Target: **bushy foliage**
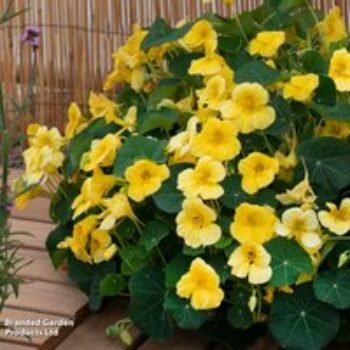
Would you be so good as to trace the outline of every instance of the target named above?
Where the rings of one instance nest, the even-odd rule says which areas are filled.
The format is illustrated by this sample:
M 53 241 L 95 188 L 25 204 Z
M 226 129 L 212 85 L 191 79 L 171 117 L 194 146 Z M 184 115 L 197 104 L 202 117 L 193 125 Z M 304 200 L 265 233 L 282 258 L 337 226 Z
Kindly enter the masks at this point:
M 332 339 L 347 341 L 348 335 L 343 330 L 348 321 L 350 275 L 348 234 L 350 229 L 350 123 L 350 66 L 349 37 L 338 7 L 325 16 L 306 1 L 290 0 L 267 0 L 260 8 L 228 19 L 210 13 L 192 23 L 182 23 L 173 29 L 160 18 L 147 31 L 135 25 L 133 36 L 113 56 L 115 64 L 104 85 L 105 94 L 90 93 L 87 111 L 82 111 L 76 103 L 71 103 L 64 137 L 56 130 L 33 124 L 28 128 L 29 148 L 25 151 L 26 173 L 16 183 L 17 188 L 29 190 L 16 199 L 21 207 L 32 197 L 43 193 L 52 195 L 51 215 L 57 226 L 46 241 L 55 267 L 67 263 L 69 275 L 89 297 L 92 310 L 98 309 L 104 297 L 112 297 L 124 292 L 130 293 L 129 317 L 143 331 L 154 338 L 165 339 L 172 335 L 175 327 L 200 330 L 203 334 L 233 346 L 245 346 L 268 329 L 281 345 L 295 349 L 320 349 Z

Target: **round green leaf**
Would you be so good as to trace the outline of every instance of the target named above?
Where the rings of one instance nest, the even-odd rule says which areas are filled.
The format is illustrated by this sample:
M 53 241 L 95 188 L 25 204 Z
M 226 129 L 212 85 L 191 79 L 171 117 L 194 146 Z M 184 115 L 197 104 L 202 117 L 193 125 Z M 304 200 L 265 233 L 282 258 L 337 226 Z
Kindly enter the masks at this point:
M 159 129 L 170 130 L 173 126 L 178 120 L 180 114 L 176 111 L 168 108 L 160 108 L 162 109 L 148 111 L 140 115 L 140 124 L 138 129 L 139 133 L 143 135 L 155 129 Z
M 174 294 L 170 294 L 165 298 L 164 307 L 175 320 L 177 324 L 180 328 L 187 329 L 198 329 L 208 318 L 208 312 L 200 311 L 193 309 L 188 300 L 181 299 Z
M 272 279 L 268 282 L 275 287 L 286 285 L 290 285 L 296 282 L 299 276 L 304 273 L 311 273 L 313 269 L 311 260 L 309 256 L 296 242 L 286 238 L 279 237 L 270 241 L 266 244 L 266 248 L 271 256 L 271 266 L 273 270 Z
M 317 300 L 314 295 L 311 284 L 305 284 L 297 289 L 293 294 L 280 293 L 275 298 L 271 308 L 271 314 L 269 322 L 269 327 L 272 334 L 282 346 L 293 349 L 310 350 L 321 350 L 337 333 L 340 322 L 339 312 L 331 306 Z
M 115 296 L 117 295 L 124 290 L 126 286 L 126 282 L 124 277 L 122 275 L 113 273 L 109 273 L 99 282 L 100 292 L 101 296 Z
M 133 136 L 128 138 L 121 148 L 116 159 L 114 166 L 113 173 L 117 176 L 123 176 L 126 168 L 131 165 L 137 160 L 144 159 L 149 159 L 160 163 L 166 161 L 166 155 L 164 149 L 167 141 L 162 141 L 155 138 L 151 138 L 139 136 Z
M 158 18 L 151 26 L 148 33 L 142 42 L 141 46 L 142 50 L 146 50 L 152 47 L 156 47 L 168 42 L 172 42 L 177 40 L 184 36 L 188 32 L 192 25 L 192 23 L 188 23 L 181 27 L 173 29 L 168 24 L 164 19 Z
M 299 145 L 297 152 L 298 154 L 305 162 L 309 172 L 309 177 L 311 184 L 316 191 L 316 195 L 321 189 L 331 196 L 337 196 L 340 190 L 350 184 L 350 144 L 345 141 L 330 137 L 322 137 L 318 138 L 314 138 L 303 142 Z
M 158 268 L 151 268 L 147 267 L 134 274 L 130 279 L 129 284 L 130 295 L 129 316 L 133 323 L 149 336 L 160 340 L 164 340 L 172 336 L 174 329 L 168 314 L 164 309 L 165 287 L 164 274 L 162 270 Z
M 346 309 L 350 308 L 350 270 L 342 270 L 338 269 L 324 272 L 320 274 L 313 284 L 316 297 L 320 300 L 328 303 L 332 305 L 338 309 Z
M 142 233 L 140 240 L 140 242 L 146 250 L 148 252 L 149 252 L 161 242 L 161 240 L 165 238 L 170 232 L 170 231 L 169 227 L 162 222 L 157 220 L 153 220 L 148 223 L 147 224 Z
M 235 328 L 242 329 L 248 329 L 253 323 L 253 316 L 247 305 L 238 305 L 238 304 L 228 309 L 227 314 L 227 319 L 230 324 Z

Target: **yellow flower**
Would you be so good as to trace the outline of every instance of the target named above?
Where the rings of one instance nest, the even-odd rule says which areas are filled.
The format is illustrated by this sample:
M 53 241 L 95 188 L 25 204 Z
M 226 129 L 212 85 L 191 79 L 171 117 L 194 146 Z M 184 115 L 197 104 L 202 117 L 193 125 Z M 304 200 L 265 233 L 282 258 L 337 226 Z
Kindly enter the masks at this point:
M 132 106 L 128 109 L 127 113 L 124 118 L 122 123 L 123 127 L 131 133 L 135 131 L 137 122 L 137 108 L 136 106 Z
M 337 90 L 343 92 L 350 91 L 350 53 L 344 48 L 338 50 L 334 52 L 330 62 L 329 75 L 334 81 L 336 85 Z
M 118 116 L 118 107 L 116 103 L 110 100 L 103 94 L 97 94 L 90 92 L 88 103 L 90 111 L 94 118 L 94 119 L 99 118 L 105 118 L 107 123 L 115 122 L 116 124 L 120 120 Z
M 218 117 L 218 112 L 214 110 L 207 108 L 201 108 L 194 112 L 199 121 L 204 124 L 206 122 L 211 118 L 215 118 Z
M 197 310 L 210 310 L 219 307 L 224 298 L 224 293 L 220 286 L 220 278 L 214 269 L 201 258 L 197 258 L 192 261 L 189 271 L 185 274 L 184 274 L 176 285 L 177 295 L 183 298 L 191 299 L 191 306 Z
M 226 172 L 224 166 L 219 162 L 206 155 L 198 161 L 194 169 L 186 169 L 179 174 L 177 188 L 183 192 L 186 197 L 195 197 L 200 196 L 203 200 L 212 199 L 216 199 L 223 195 L 224 191 L 222 187 L 219 184 L 225 177 Z
M 132 69 L 137 67 L 145 61 L 146 55 L 141 49 L 141 44 L 143 40 L 147 34 L 147 31 L 143 30 L 137 23 L 133 27 L 133 33 L 128 39 L 125 45 L 119 48 L 117 52 L 113 56 L 115 60 L 119 60 L 123 62 L 127 66 Z
M 195 117 L 191 117 L 188 122 L 186 130 L 170 138 L 169 142 L 166 148 L 167 152 L 173 155 L 171 162 L 172 164 L 183 163 L 194 163 L 195 159 L 191 154 L 191 150 L 194 137 L 197 133 L 197 127 L 199 120 Z
M 251 55 L 259 55 L 266 58 L 270 58 L 276 55 L 280 47 L 285 43 L 286 37 L 284 31 L 264 31 L 258 33 L 256 37 L 249 43 L 249 51 Z
M 117 150 L 121 147 L 121 141 L 119 135 L 107 134 L 104 138 L 100 139 L 94 140 L 91 145 L 91 150 L 85 154 L 82 158 L 81 166 L 83 170 L 87 172 L 95 169 L 99 167 L 105 167 L 112 166 L 114 162 L 116 155 Z
M 78 132 L 86 125 L 85 120 L 77 103 L 73 102 L 69 105 L 68 112 L 68 121 L 65 130 L 65 137 L 69 139 L 73 138 L 77 132 Z
M 279 168 L 279 164 L 277 160 L 262 153 L 257 152 L 253 152 L 239 162 L 238 167 L 239 172 L 242 176 L 242 186 L 243 190 L 249 194 L 256 194 L 259 190 L 268 186 L 274 181 L 275 177 L 278 172 Z
M 230 227 L 231 234 L 236 240 L 242 244 L 249 243 L 257 243 L 262 244 L 270 240 L 273 236 L 275 226 L 277 219 L 272 208 L 267 206 L 262 206 L 246 203 L 241 203 L 236 209 L 233 222 Z
M 128 196 L 136 202 L 140 202 L 146 198 L 146 197 L 155 193 L 160 189 L 162 182 L 169 178 L 170 174 L 168 167 L 164 164 L 160 165 L 157 164 L 153 161 L 144 159 L 136 161 L 133 165 L 128 167 L 125 172 L 125 177 L 129 184 L 128 189 Z
M 106 208 L 103 212 L 99 217 L 104 219 L 103 220 L 99 228 L 102 230 L 110 230 L 119 223 L 118 221 L 127 217 L 128 218 L 136 223 L 138 222 L 138 220 L 132 209 L 127 196 L 122 193 L 117 193 L 111 198 L 107 199 L 103 199 L 101 205 Z
M 284 84 L 283 96 L 287 99 L 291 98 L 297 101 L 301 102 L 305 102 L 309 101 L 312 97 L 314 92 L 319 85 L 319 77 L 314 74 L 307 74 L 305 75 L 297 75 L 292 77 L 290 81 Z
M 17 209 L 22 210 L 24 209 L 31 200 L 39 196 L 44 192 L 42 187 L 37 185 L 37 186 L 30 187 L 28 188 L 23 178 L 19 178 L 14 181 L 13 186 L 13 190 L 16 196 L 15 199 L 15 205 Z
M 93 262 L 97 264 L 106 261 L 110 260 L 115 254 L 117 250 L 117 246 L 113 243 L 112 244 L 112 239 L 108 231 L 103 231 L 105 230 L 98 229 L 91 232 L 90 248 L 90 252 Z
M 277 235 L 290 238 L 295 237 L 298 242 L 307 250 L 318 250 L 322 245 L 322 241 L 319 234 L 319 225 L 315 211 L 311 209 L 303 210 L 297 207 L 293 207 L 285 211 L 282 215 L 281 222 L 276 223 L 276 231 Z
M 223 121 L 216 118 L 210 118 L 203 126 L 201 132 L 194 136 L 192 147 L 193 156 L 200 157 L 208 155 L 217 160 L 222 161 L 233 159 L 240 153 L 241 145 L 237 137 L 237 130 L 233 123 L 227 121 Z
M 272 275 L 272 268 L 269 266 L 271 261 L 271 256 L 262 245 L 255 243 L 246 243 L 248 244 L 243 244 L 236 248 L 230 256 L 228 261 L 228 265 L 231 266 L 231 274 L 239 278 L 244 278 L 248 277 L 249 284 L 261 284 L 265 283 L 269 281 Z
M 203 203 L 201 199 L 197 198 L 193 198 L 189 199 L 185 199 L 182 205 L 182 211 L 176 216 L 177 230 L 177 235 L 183 238 L 186 245 L 192 248 L 198 248 L 202 246 L 208 246 L 216 243 L 221 238 L 221 228 L 214 223 L 217 218 L 215 211 Z
M 210 78 L 206 83 L 204 88 L 196 91 L 199 98 L 199 108 L 209 108 L 214 110 L 218 110 L 221 104 L 227 97 L 228 91 L 226 87 L 226 82 L 224 78 L 219 75 L 217 75 Z
M 46 147 L 50 148 L 54 151 L 60 151 L 60 150 L 64 144 L 64 140 L 57 128 L 53 128 L 49 129 L 45 126 L 41 126 L 37 124 L 33 124 L 28 127 L 27 133 L 28 135 L 28 142 L 30 146 L 39 149 Z
M 308 174 L 306 171 L 304 179 L 293 188 L 288 190 L 284 193 L 276 195 L 276 199 L 281 203 L 286 206 L 294 204 L 301 205 L 304 209 L 309 208 L 313 206 L 317 198 L 309 182 Z
M 88 251 L 88 246 L 90 238 L 91 233 L 96 227 L 98 223 L 97 217 L 93 215 L 90 215 L 85 218 L 74 225 L 72 237 L 66 237 L 65 240 L 58 243 L 57 248 L 61 249 L 65 249 L 70 248 L 76 258 L 81 261 L 87 263 L 92 263 L 91 257 Z
M 112 243 L 111 235 L 107 231 L 96 229 L 98 222 L 96 215 L 90 215 L 85 218 L 74 225 L 73 231 L 73 235 L 58 243 L 57 248 L 62 249 L 70 248 L 76 258 L 83 262 L 92 264 L 93 262 L 97 264 L 101 262 L 110 260 L 115 254 L 117 250 L 116 245 Z
M 232 94 L 232 98 L 221 105 L 220 111 L 222 114 L 223 118 L 231 121 L 236 125 L 239 131 L 246 134 L 258 130 L 263 130 L 270 126 L 275 120 L 276 116 L 275 110 L 270 106 L 268 106 L 269 96 L 267 91 L 264 87 L 257 83 L 243 83 L 235 86 Z
M 320 221 L 322 225 L 328 229 L 333 233 L 337 235 L 344 235 L 350 231 L 350 198 L 346 198 L 342 200 L 339 209 L 334 203 L 328 203 L 326 204 L 329 210 L 329 211 L 324 210 L 320 211 L 318 215 Z
M 58 169 L 62 165 L 64 160 L 64 156 L 62 152 L 56 151 L 48 146 L 45 146 L 40 148 L 35 147 L 31 147 L 24 151 L 23 154 L 26 170 L 24 178 L 28 185 L 36 184 L 40 182 L 44 182 L 46 177 L 53 174 L 56 174 Z
M 205 52 L 208 54 L 212 53 L 216 50 L 217 46 L 217 34 L 214 29 L 210 22 L 206 20 L 198 20 L 192 27 L 189 31 L 184 37 L 181 41 L 189 50 L 198 50 L 204 48 Z
M 215 53 L 211 54 L 203 57 L 192 61 L 191 65 L 189 69 L 189 74 L 192 75 L 201 75 L 205 76 L 214 75 L 218 74 L 226 65 L 226 64 L 223 58 L 219 55 Z
M 345 122 L 341 122 L 333 120 L 326 120 L 325 125 L 317 128 L 315 133 L 319 136 L 328 137 L 333 137 L 341 139 L 347 139 L 350 135 L 350 123 Z
M 74 211 L 73 219 L 77 217 L 81 214 L 85 212 L 89 209 L 95 206 L 100 205 L 103 197 L 106 194 L 115 186 L 116 182 L 116 178 L 112 175 L 104 175 L 101 169 L 96 168 L 93 173 L 92 177 L 88 177 L 83 183 L 80 191 L 80 195 L 76 197 L 72 204 L 72 208 Z
M 339 6 L 335 6 L 327 15 L 321 23 L 317 26 L 320 32 L 323 40 L 325 41 L 326 45 L 339 41 L 346 38 L 348 34 L 347 33 L 346 25 L 344 20 L 341 14 Z

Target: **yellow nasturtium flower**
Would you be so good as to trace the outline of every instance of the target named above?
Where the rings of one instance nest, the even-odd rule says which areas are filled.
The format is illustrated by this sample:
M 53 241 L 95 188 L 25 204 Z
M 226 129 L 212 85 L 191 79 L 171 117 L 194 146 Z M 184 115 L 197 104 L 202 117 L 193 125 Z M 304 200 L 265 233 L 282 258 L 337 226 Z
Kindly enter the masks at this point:
M 111 198 L 103 199 L 101 203 L 105 209 L 99 217 L 104 219 L 103 220 L 99 228 L 102 230 L 110 230 L 118 224 L 120 220 L 125 219 L 123 218 L 128 218 L 137 224 L 138 223 L 138 219 L 134 213 L 129 201 L 128 197 L 123 193 L 117 193 Z
M 195 157 L 210 156 L 219 161 L 229 160 L 235 158 L 240 153 L 241 145 L 237 137 L 237 129 L 233 123 L 228 121 L 223 121 L 216 118 L 210 118 L 203 126 L 202 130 L 196 135 L 194 137 L 192 145 L 192 152 Z
M 284 98 L 288 99 L 290 98 L 300 102 L 308 102 L 312 97 L 315 91 L 319 85 L 319 77 L 314 74 L 308 74 L 304 75 L 297 75 L 292 77 L 289 82 L 285 83 L 283 92 Z
M 74 225 L 72 237 L 67 237 L 56 246 L 60 249 L 65 249 L 70 248 L 76 258 L 81 261 L 89 264 L 95 263 L 97 264 L 101 262 L 110 260 L 115 254 L 117 250 L 117 246 L 112 241 L 110 234 L 106 231 L 97 229 L 98 221 L 97 217 L 94 215 L 90 215 L 85 218 Z
M 193 140 L 197 132 L 197 127 L 199 120 L 195 117 L 191 117 L 187 123 L 186 130 L 181 132 L 178 134 L 170 138 L 169 142 L 165 150 L 172 155 L 171 162 L 172 164 L 185 163 L 194 163 L 195 159 L 191 153 L 192 146 Z
M 350 198 L 346 198 L 342 200 L 338 208 L 334 203 L 327 203 L 328 210 L 323 210 L 318 213 L 319 219 L 322 225 L 326 228 L 333 233 L 337 235 L 344 235 L 350 231 Z
M 239 278 L 244 278 L 248 277 L 248 282 L 251 284 L 261 284 L 265 283 L 269 281 L 272 275 L 272 268 L 270 267 L 271 257 L 264 247 L 260 244 L 254 243 L 247 243 L 241 245 L 233 251 L 228 260 L 228 265 L 231 266 L 231 274 Z
M 329 137 L 333 137 L 341 139 L 347 139 L 350 135 L 350 123 L 337 121 L 335 120 L 326 120 L 324 125 L 319 127 L 316 129 L 316 133 L 318 136 Z
M 307 171 L 304 178 L 304 179 L 296 185 L 291 189 L 283 193 L 276 195 L 276 199 L 281 203 L 286 206 L 294 204 L 299 205 L 306 209 L 314 206 L 314 204 L 317 198 L 309 182 L 309 177 Z
M 194 169 L 187 169 L 181 172 L 178 177 L 178 183 L 177 188 L 183 192 L 186 197 L 195 197 L 200 196 L 203 200 L 212 199 L 216 199 L 222 196 L 224 193 L 223 187 L 219 184 L 225 177 L 226 172 L 224 166 L 219 162 L 208 156 L 206 156 L 199 159 Z
M 197 310 L 207 310 L 214 309 L 219 307 L 224 298 L 224 293 L 220 286 L 220 278 L 214 269 L 201 258 L 197 258 L 192 261 L 189 271 L 181 277 L 176 286 L 177 295 L 183 298 L 191 299 L 191 306 Z
M 42 187 L 39 185 L 34 186 L 27 190 L 26 188 L 26 184 L 23 178 L 19 178 L 14 181 L 13 186 L 13 190 L 15 194 L 19 194 L 15 196 L 15 205 L 17 209 L 21 210 L 25 209 L 25 208 L 29 202 L 35 198 L 39 197 L 44 192 Z
M 345 22 L 343 17 L 342 17 L 340 8 L 336 5 L 327 15 L 322 22 L 319 23 L 318 28 L 321 34 L 321 36 L 324 41 L 326 45 L 345 39 L 348 35 Z
M 243 83 L 236 86 L 233 91 L 231 99 L 223 103 L 220 108 L 220 111 L 224 119 L 231 121 L 235 124 L 239 132 L 246 134 L 258 130 L 263 130 L 272 125 L 275 120 L 276 116 L 275 110 L 270 106 L 268 105 L 269 99 L 269 95 L 266 89 L 261 85 L 257 83 Z
M 103 197 L 105 195 L 115 186 L 116 182 L 116 178 L 112 175 L 105 175 L 100 168 L 96 168 L 93 172 L 92 177 L 88 177 L 83 183 L 81 188 L 80 193 L 75 199 L 72 204 L 72 208 L 74 212 L 73 218 L 75 218 L 89 209 L 95 206 L 100 205 Z
M 200 198 L 191 198 L 189 199 L 185 199 L 182 205 L 182 211 L 176 216 L 177 230 L 177 235 L 183 238 L 186 245 L 192 248 L 198 248 L 202 246 L 207 246 L 215 244 L 221 237 L 221 229 L 219 225 L 215 224 L 217 217 L 217 215 L 215 211 L 204 203 Z
M 338 50 L 334 52 L 330 62 L 329 75 L 334 81 L 336 85 L 337 91 L 343 92 L 350 91 L 350 53 L 344 48 Z
M 81 167 L 84 171 L 88 172 L 93 170 L 99 167 L 106 167 L 111 166 L 114 162 L 116 155 L 117 150 L 121 147 L 121 138 L 117 135 L 111 134 L 107 134 L 104 138 L 95 140 L 92 142 L 90 151 L 84 154 L 82 158 Z
M 138 160 L 132 165 L 127 168 L 125 172 L 125 177 L 129 184 L 128 187 L 128 196 L 136 202 L 140 202 L 146 198 L 146 197 L 155 193 L 160 189 L 162 182 L 169 178 L 170 174 L 168 167 L 164 164 L 160 165 L 151 160 L 143 159 L 145 160 Z
M 117 247 L 116 244 L 112 243 L 112 239 L 110 234 L 106 231 L 100 229 L 96 229 L 91 233 L 90 246 L 90 252 L 93 262 L 97 264 L 106 261 L 110 260 L 114 256 L 117 251 Z
M 25 172 L 24 179 L 28 185 L 38 184 L 37 183 L 45 181 L 46 177 L 53 174 L 57 174 L 58 167 L 59 169 L 63 163 L 64 159 L 63 153 L 48 146 L 38 148 L 36 147 L 30 147 L 23 152 L 23 155 L 25 163 Z
M 65 137 L 69 139 L 73 138 L 77 132 L 78 132 L 84 128 L 87 124 L 77 103 L 73 102 L 69 105 L 68 112 L 68 121 L 66 125 L 65 132 Z
M 90 215 L 85 218 L 74 225 L 73 232 L 72 236 L 66 237 L 65 240 L 58 243 L 57 248 L 61 249 L 65 249 L 70 248 L 76 258 L 81 261 L 87 263 L 92 263 L 92 260 L 88 250 L 89 248 L 88 246 L 90 238 L 91 232 L 96 229 L 98 222 L 96 215 Z
M 272 208 L 267 206 L 263 206 L 246 203 L 241 203 L 236 209 L 233 222 L 230 227 L 231 234 L 236 240 L 242 244 L 249 243 L 257 243 L 262 244 L 268 241 L 273 237 L 275 226 L 277 219 Z
M 110 100 L 103 94 L 97 94 L 90 92 L 88 103 L 90 111 L 94 119 L 99 118 L 104 118 L 108 124 L 113 122 L 118 123 L 119 119 L 118 112 L 118 107 L 116 103 Z
M 294 237 L 306 250 L 310 251 L 314 251 L 319 249 L 322 245 L 322 241 L 320 237 L 319 230 L 319 225 L 318 221 L 317 216 L 314 210 L 310 209 L 304 210 L 298 207 L 294 207 L 285 211 L 282 215 L 281 222 L 276 223 L 276 231 L 277 235 L 290 238 Z
M 128 110 L 126 114 L 121 123 L 122 126 L 131 133 L 135 131 L 137 122 L 137 107 L 135 106 L 131 106 Z
M 259 190 L 268 186 L 273 182 L 279 170 L 279 164 L 277 160 L 262 153 L 258 152 L 253 152 L 239 162 L 238 167 L 239 172 L 242 176 L 242 189 L 247 193 L 252 195 L 258 192 Z
M 285 43 L 286 37 L 284 31 L 264 31 L 258 33 L 254 39 L 249 43 L 249 51 L 251 55 L 259 55 L 263 57 L 268 58 L 274 57 L 277 53 L 280 47 Z
M 226 67 L 226 64 L 224 58 L 219 55 L 215 53 L 211 54 L 203 57 L 192 61 L 188 72 L 189 72 L 190 75 L 198 75 L 207 76 L 219 74 L 222 69 Z
M 64 138 L 60 134 L 60 133 L 56 127 L 49 129 L 45 126 L 41 126 L 37 124 L 29 125 L 27 130 L 28 140 L 29 146 L 39 149 L 46 147 L 48 147 L 54 151 L 60 151 L 60 150 L 64 144 Z
M 200 108 L 209 108 L 215 110 L 219 110 L 221 104 L 228 96 L 228 91 L 226 85 L 226 79 L 219 75 L 215 75 L 206 82 L 205 87 L 201 89 L 196 91 L 197 96 L 198 95 L 199 99 L 198 103 Z
M 204 48 L 205 52 L 208 54 L 215 52 L 217 47 L 217 34 L 212 25 L 209 21 L 205 20 L 198 20 L 183 38 L 181 41 L 189 50 L 199 50 Z

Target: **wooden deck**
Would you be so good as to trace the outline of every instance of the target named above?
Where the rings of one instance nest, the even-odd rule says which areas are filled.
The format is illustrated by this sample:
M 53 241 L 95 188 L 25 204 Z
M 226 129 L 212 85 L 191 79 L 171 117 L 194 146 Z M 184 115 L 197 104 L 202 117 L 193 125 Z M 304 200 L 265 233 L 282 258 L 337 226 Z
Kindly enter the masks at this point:
M 9 322 L 19 321 L 23 323 L 12 326 L 10 332 L 0 328 L 0 350 L 9 350 L 53 349 L 64 350 L 121 350 L 126 348 L 117 340 L 111 340 L 104 334 L 107 326 L 126 316 L 127 300 L 118 299 L 106 305 L 99 313 L 91 314 L 88 309 L 86 297 L 68 280 L 65 271 L 55 271 L 45 248 L 45 241 L 48 234 L 53 227 L 48 214 L 48 199 L 40 198 L 33 201 L 25 211 L 12 210 L 11 217 L 12 231 L 29 232 L 33 235 L 23 235 L 19 236 L 23 246 L 18 254 L 30 263 L 20 271 L 20 275 L 27 282 L 20 286 L 19 298 L 11 297 L 0 316 L 0 321 Z M 191 337 L 185 332 L 179 333 L 173 340 L 166 343 L 158 343 L 147 338 L 135 330 L 135 342 L 131 349 L 150 350 L 201 350 L 214 348 L 201 339 Z M 27 320 L 45 323 L 40 325 L 23 325 Z M 73 321 L 74 325 L 59 326 L 57 322 Z M 23 329 L 28 334 L 32 334 L 30 338 L 23 335 Z

